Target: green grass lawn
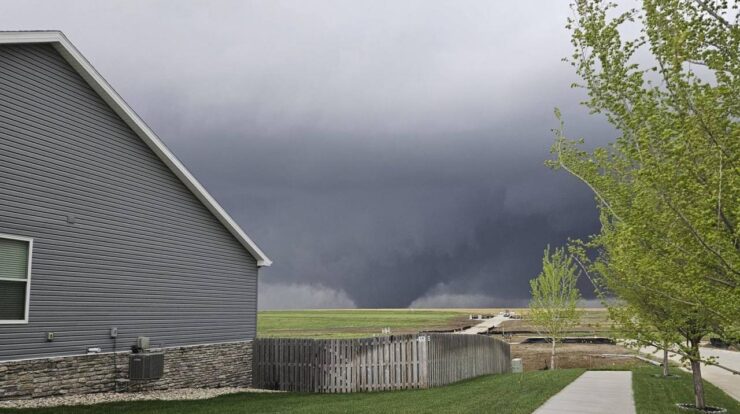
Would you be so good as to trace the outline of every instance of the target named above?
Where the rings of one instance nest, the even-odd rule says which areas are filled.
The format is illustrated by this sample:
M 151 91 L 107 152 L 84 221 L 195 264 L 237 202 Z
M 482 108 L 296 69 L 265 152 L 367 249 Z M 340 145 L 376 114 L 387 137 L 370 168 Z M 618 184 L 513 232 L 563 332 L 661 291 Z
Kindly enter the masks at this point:
M 14 410 L 0 410 L 2 414 L 12 413 L 41 414 L 81 414 L 102 413 L 125 414 L 170 414 L 191 413 L 196 414 L 297 413 L 318 413 L 322 414 L 339 413 L 495 413 L 528 414 L 580 375 L 584 370 L 537 371 L 520 374 L 509 374 L 485 376 L 434 389 L 347 394 L 312 394 L 272 393 L 268 394 L 248 393 L 227 395 L 208 400 L 194 401 L 155 401 L 103 404 L 91 406 L 61 407 L 46 409 Z
M 336 413 L 478 413 L 527 414 L 532 412 L 549 398 L 583 373 L 582 369 L 565 369 L 553 371 L 536 371 L 523 374 L 509 374 L 485 376 L 434 389 L 347 394 L 247 393 L 227 395 L 208 400 L 192 401 L 147 401 L 124 403 L 115 403 L 86 406 L 20 410 L 0 410 L 0 414 L 18 413 L 31 414 L 80 414 L 103 413 L 126 414 L 176 414 L 183 413 L 206 414 L 286 413 L 290 412 L 327 414 Z M 678 379 L 664 379 L 654 376 L 660 373 L 660 369 L 652 366 L 633 368 L 633 386 L 638 414 L 654 414 L 687 413 L 676 408 L 674 403 L 693 401 L 690 375 L 676 370 Z M 705 383 L 706 395 L 709 404 L 726 408 L 730 414 L 740 414 L 740 404 L 711 384 Z
M 434 310 L 404 310 L 312 310 L 290 311 L 263 311 L 258 313 L 258 336 L 263 337 L 324 338 L 345 338 L 366 337 L 381 333 L 382 328 L 390 328 L 393 334 L 414 333 L 424 330 L 437 330 L 454 328 L 472 324 L 467 320 L 468 314 L 460 311 Z
M 677 374 L 678 378 L 666 379 L 655 376 L 661 372 L 659 368 L 651 367 L 633 368 L 633 387 L 636 406 L 638 414 L 663 414 L 680 413 L 685 414 L 691 412 L 681 410 L 676 407 L 674 403 L 694 403 L 691 374 L 673 368 L 672 373 Z M 728 409 L 728 414 L 740 414 L 740 403 L 716 387 L 704 381 L 705 397 L 707 405 L 718 406 Z

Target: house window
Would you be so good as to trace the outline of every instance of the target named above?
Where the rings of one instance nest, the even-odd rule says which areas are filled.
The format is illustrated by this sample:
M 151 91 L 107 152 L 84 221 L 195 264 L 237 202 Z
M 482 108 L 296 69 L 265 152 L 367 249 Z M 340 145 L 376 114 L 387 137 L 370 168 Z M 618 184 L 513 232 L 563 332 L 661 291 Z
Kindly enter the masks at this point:
M 30 292 L 31 270 L 31 261 L 33 241 L 31 238 L 0 234 L 0 324 L 21 323 L 27 323 Z

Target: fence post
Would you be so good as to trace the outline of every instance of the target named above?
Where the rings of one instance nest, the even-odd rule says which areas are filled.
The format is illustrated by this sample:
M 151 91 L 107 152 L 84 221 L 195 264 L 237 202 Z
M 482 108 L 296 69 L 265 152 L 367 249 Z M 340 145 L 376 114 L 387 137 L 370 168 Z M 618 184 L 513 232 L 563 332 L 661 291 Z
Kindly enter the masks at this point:
M 253 344 L 252 379 L 253 386 L 263 388 L 289 391 L 346 393 L 350 392 L 430 387 L 443 385 L 479 375 L 510 372 L 510 345 L 495 338 L 475 335 L 431 334 L 421 334 L 359 339 L 331 340 L 268 338 L 255 339 Z

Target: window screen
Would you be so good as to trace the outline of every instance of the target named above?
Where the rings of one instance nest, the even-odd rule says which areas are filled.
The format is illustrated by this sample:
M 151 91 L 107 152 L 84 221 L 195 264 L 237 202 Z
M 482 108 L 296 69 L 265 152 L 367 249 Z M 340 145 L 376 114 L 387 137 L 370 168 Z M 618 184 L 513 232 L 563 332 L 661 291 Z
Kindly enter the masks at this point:
M 7 238 L 0 236 L 0 322 L 5 321 L 21 321 L 25 320 L 26 314 L 26 300 L 28 285 L 29 255 L 31 247 L 30 241 Z

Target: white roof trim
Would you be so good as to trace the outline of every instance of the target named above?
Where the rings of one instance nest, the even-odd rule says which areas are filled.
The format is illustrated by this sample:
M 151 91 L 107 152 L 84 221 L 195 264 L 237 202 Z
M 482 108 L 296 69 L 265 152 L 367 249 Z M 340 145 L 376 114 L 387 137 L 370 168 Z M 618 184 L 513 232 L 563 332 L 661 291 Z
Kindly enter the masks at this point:
M 30 31 L 26 32 L 0 32 L 0 44 L 23 43 L 50 43 L 124 121 L 157 155 L 210 211 L 257 260 L 257 265 L 263 267 L 270 266 L 272 262 L 229 215 L 173 154 L 156 135 L 119 95 L 60 31 Z

